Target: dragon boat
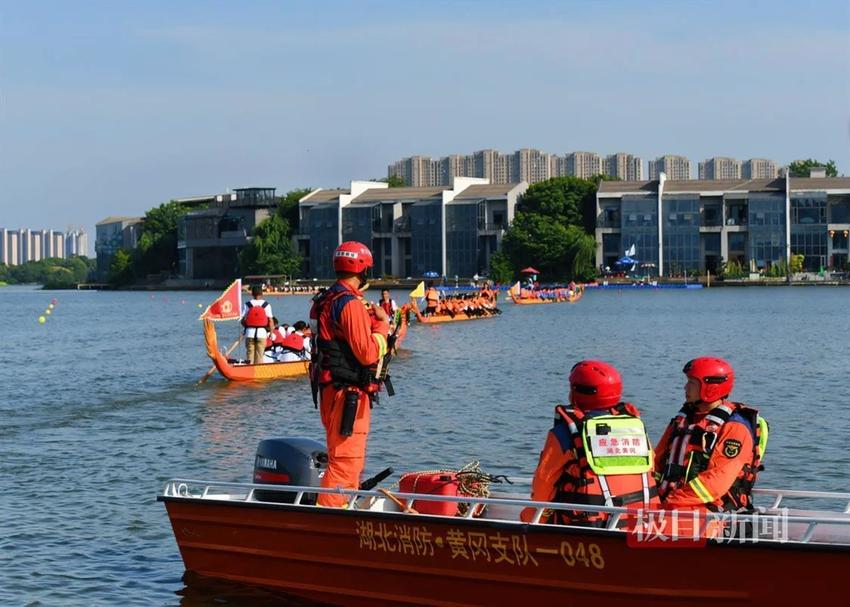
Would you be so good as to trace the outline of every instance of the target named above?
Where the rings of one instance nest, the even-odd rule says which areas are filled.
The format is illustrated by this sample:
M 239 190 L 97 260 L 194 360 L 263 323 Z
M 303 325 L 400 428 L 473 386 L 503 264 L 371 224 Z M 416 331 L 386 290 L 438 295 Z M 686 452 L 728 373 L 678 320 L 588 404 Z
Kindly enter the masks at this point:
M 477 316 L 470 316 L 465 313 L 458 313 L 453 316 L 449 315 L 438 315 L 426 316 L 421 313 L 416 305 L 412 305 L 410 309 L 416 317 L 418 322 L 422 324 L 435 324 L 483 319 L 496 317 L 498 314 L 489 314 Z
M 279 484 L 229 483 L 177 479 L 169 480 L 157 500 L 164 502 L 189 580 L 207 577 L 273 588 L 285 595 L 333 605 L 356 606 L 440 605 L 445 606 L 538 605 L 578 605 L 646 607 L 661 605 L 846 605 L 846 591 L 840 581 L 850 568 L 850 493 L 755 490 L 756 499 L 770 504 L 750 515 L 708 514 L 712 517 L 734 516 L 753 532 L 747 536 L 681 541 L 682 536 L 644 536 L 618 527 L 618 520 L 636 513 L 619 508 L 529 501 L 514 493 L 493 493 L 487 497 L 322 489 L 313 484 L 289 485 L 283 493 Z M 520 522 L 519 512 L 530 507 L 537 522 L 546 508 L 609 513 L 607 528 Z M 781 507 L 787 498 L 824 499 L 842 503 L 834 510 L 789 510 Z M 316 494 L 328 492 L 346 495 L 347 509 L 314 506 Z M 432 514 L 441 507 L 464 515 Z
M 556 299 L 558 298 L 526 297 L 518 297 L 513 293 L 509 293 L 509 297 L 514 304 L 525 305 L 547 304 L 558 303 L 575 303 L 581 299 L 584 293 L 584 286 L 579 286 L 575 292 L 570 296 L 566 298 Z
M 204 334 L 207 354 L 212 360 L 219 373 L 228 380 L 235 381 L 270 380 L 292 378 L 308 375 L 309 361 L 280 362 L 259 364 L 232 364 L 219 349 L 216 331 L 213 323 L 209 320 L 204 320 Z

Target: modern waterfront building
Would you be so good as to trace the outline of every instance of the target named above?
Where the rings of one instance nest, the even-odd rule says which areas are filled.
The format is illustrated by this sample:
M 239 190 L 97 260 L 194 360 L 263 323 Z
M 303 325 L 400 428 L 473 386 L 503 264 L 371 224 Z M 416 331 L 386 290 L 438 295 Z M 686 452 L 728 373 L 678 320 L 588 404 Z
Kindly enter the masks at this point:
M 178 229 L 178 247 L 179 276 L 189 279 L 224 279 L 240 275 L 239 254 L 250 240 L 257 225 L 269 217 L 275 212 L 280 200 L 275 193 L 277 188 L 263 187 L 237 188 L 231 193 L 180 199 L 176 200 L 187 206 L 202 207 L 189 211 L 181 218 Z
M 741 162 L 733 158 L 725 157 L 714 157 L 698 163 L 698 178 L 701 180 L 712 180 L 741 179 Z
M 602 171 L 604 175 L 615 178 L 622 181 L 639 181 L 644 180 L 644 176 L 643 161 L 640 157 L 625 153 L 618 153 L 609 155 L 605 158 Z
M 669 155 L 665 155 L 649 161 L 648 166 L 648 174 L 649 180 L 657 180 L 662 172 L 666 174 L 668 179 L 673 180 L 686 180 L 691 179 L 691 163 L 689 159 L 683 156 Z
M 0 228 L 0 262 L 9 265 L 17 265 L 49 258 L 67 258 L 73 255 L 86 255 L 87 237 L 84 231 L 78 230 L 63 232 L 52 230 L 35 230 L 31 229 L 11 230 L 4 228 Z
M 762 158 L 753 158 L 743 162 L 741 169 L 741 178 L 746 179 L 774 179 L 779 175 L 777 166 L 775 162 L 771 160 Z
M 303 275 L 318 278 L 333 278 L 332 252 L 342 241 L 357 240 L 369 245 L 375 261 L 374 274 L 382 276 L 422 276 L 429 271 L 448 277 L 468 277 L 488 271 L 490 257 L 497 249 L 509 222 L 513 219 L 517 199 L 529 187 L 526 182 L 510 184 L 489 184 L 486 179 L 455 177 L 450 188 L 441 186 L 389 188 L 382 182 L 352 181 L 348 189 L 315 190 L 299 201 L 300 227 L 296 238 L 299 252 L 304 260 Z
M 106 280 L 113 257 L 119 249 L 132 250 L 136 248 L 143 224 L 143 217 L 109 216 L 96 224 L 95 252 L 97 261 L 96 273 L 99 280 Z
M 723 261 L 736 262 L 749 271 L 766 270 L 777 264 L 790 263 L 791 254 L 803 254 L 806 271 L 816 271 L 823 267 L 843 268 L 847 265 L 850 228 L 850 178 L 789 178 L 738 180 L 668 180 L 664 177 L 658 180 L 639 182 L 602 182 L 597 193 L 597 264 L 611 267 L 630 247 L 635 246 L 635 256 L 649 275 L 678 276 L 695 271 L 717 271 Z

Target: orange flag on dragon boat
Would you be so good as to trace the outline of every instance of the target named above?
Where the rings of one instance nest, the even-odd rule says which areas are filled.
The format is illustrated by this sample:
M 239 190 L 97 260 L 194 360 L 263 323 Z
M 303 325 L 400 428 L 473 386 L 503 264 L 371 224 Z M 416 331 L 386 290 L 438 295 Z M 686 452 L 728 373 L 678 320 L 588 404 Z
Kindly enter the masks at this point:
M 210 304 L 199 318 L 199 320 L 203 320 L 208 319 L 214 321 L 233 320 L 240 319 L 242 303 L 241 298 L 242 290 L 241 279 L 237 279 L 211 304 Z

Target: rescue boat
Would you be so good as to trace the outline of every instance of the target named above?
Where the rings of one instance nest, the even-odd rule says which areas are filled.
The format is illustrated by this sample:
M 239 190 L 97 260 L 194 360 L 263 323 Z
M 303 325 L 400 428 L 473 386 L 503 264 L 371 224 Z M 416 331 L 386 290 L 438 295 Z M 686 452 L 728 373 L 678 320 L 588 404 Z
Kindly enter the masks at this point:
M 204 320 L 204 334 L 207 354 L 212 360 L 219 373 L 228 380 L 237 381 L 267 380 L 293 378 L 308 375 L 309 361 L 281 362 L 258 364 L 232 364 L 219 350 L 216 331 L 213 323 L 209 320 Z
M 647 607 L 661 605 L 846 605 L 846 590 L 840 581 L 850 568 L 850 515 L 840 509 L 828 512 L 781 509 L 785 498 L 827 499 L 841 501 L 850 511 L 850 493 L 755 490 L 756 498 L 773 502 L 752 515 L 735 515 L 756 531 L 749 538 L 715 539 L 677 545 L 674 541 L 637 545 L 634 533 L 617 528 L 618 518 L 635 513 L 623 509 L 569 504 L 569 510 L 610 513 L 608 528 L 520 522 L 519 512 L 532 507 L 538 521 L 545 508 L 564 509 L 564 504 L 533 502 L 516 495 L 494 493 L 488 498 L 428 494 L 323 489 L 312 485 L 287 486 L 284 494 L 279 485 L 172 479 L 157 498 L 164 503 L 187 572 L 200 576 L 274 588 L 283 594 L 334 605 L 356 606 L 395 605 L 489 606 L 496 605 L 577 605 Z M 340 493 L 347 497 L 347 509 L 323 508 L 313 505 L 316 493 Z M 468 504 L 464 516 L 437 514 L 440 504 L 450 513 L 461 502 Z M 416 513 L 417 506 L 431 514 Z
M 514 296 L 514 293 L 509 292 L 509 297 L 514 304 L 525 305 L 547 304 L 558 303 L 574 303 L 580 300 L 584 293 L 584 286 L 579 285 L 574 293 L 567 298 L 559 299 L 554 299 L 535 297 L 531 298 L 525 297 L 526 298 Z

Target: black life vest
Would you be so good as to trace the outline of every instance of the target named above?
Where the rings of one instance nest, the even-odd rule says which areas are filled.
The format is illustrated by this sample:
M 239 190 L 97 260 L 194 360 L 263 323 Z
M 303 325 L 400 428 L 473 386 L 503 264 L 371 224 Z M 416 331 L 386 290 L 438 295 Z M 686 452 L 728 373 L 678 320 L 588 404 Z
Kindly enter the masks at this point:
M 317 380 L 319 385 L 333 384 L 339 387 L 348 386 L 355 386 L 370 392 L 377 392 L 377 387 L 374 376 L 376 366 L 365 366 L 360 363 L 347 342 L 336 337 L 336 326 L 339 321 L 344 306 L 357 298 L 342 284 L 336 283 L 314 299 L 314 305 L 311 317 L 316 318 L 318 326 L 317 334 L 313 340 L 314 347 L 311 364 L 311 376 Z

